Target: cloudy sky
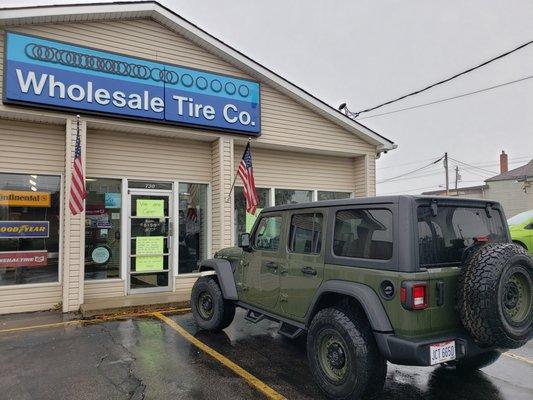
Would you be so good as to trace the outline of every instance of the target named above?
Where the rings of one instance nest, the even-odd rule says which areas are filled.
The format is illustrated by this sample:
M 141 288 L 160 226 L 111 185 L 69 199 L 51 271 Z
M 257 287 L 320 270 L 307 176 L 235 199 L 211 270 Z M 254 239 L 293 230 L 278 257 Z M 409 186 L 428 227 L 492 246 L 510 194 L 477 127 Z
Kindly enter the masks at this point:
M 533 1 L 455 0 L 438 1 L 418 0 L 334 0 L 271 0 L 267 2 L 255 0 L 161 0 L 160 2 L 214 35 L 334 106 L 346 101 L 352 111 L 358 111 L 421 88 L 468 68 L 533 39 Z M 378 161 L 378 194 L 415 193 L 439 188 L 445 181 L 442 163 L 401 179 L 382 182 L 425 165 L 438 158 L 446 151 L 455 159 L 472 166 L 460 164 L 461 186 L 481 184 L 484 179 L 498 172 L 499 153 L 504 149 L 509 155 L 511 168 L 525 164 L 533 155 L 533 78 L 485 92 L 415 109 L 378 116 L 373 115 L 405 108 L 475 91 L 533 75 L 533 44 L 488 66 L 425 93 L 361 116 L 360 122 L 396 142 L 399 148 L 382 156 Z M 24 5 L 71 3 L 66 1 L 24 0 Z M 21 0 L 0 0 L 1 6 L 21 6 Z M 450 168 L 455 168 L 458 162 L 450 161 Z M 454 173 L 449 177 L 453 187 Z

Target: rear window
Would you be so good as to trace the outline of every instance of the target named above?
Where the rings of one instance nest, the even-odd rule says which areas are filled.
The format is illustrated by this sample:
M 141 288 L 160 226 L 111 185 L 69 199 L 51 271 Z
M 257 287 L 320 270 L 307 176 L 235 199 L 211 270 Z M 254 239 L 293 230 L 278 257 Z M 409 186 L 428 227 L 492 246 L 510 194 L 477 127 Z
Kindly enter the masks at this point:
M 462 260 L 465 248 L 474 244 L 475 238 L 486 237 L 491 242 L 507 242 L 505 227 L 499 210 L 489 209 L 488 215 L 485 208 L 446 206 L 438 206 L 436 217 L 430 206 L 420 206 L 417 211 L 418 217 L 419 249 L 420 265 L 425 266 L 460 263 Z
M 392 212 L 384 209 L 349 209 L 336 212 L 333 249 L 335 255 L 345 257 L 382 260 L 389 260 L 392 256 L 393 243 L 392 240 L 393 235 L 392 230 Z

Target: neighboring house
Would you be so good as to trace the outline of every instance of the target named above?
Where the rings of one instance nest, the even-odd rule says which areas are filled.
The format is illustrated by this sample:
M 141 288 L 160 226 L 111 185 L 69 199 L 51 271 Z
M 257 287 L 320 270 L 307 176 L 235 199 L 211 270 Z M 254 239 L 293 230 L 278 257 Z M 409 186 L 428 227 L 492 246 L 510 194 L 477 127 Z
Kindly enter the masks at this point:
M 508 156 L 503 150 L 500 159 L 500 174 L 485 180 L 485 185 L 466 187 L 449 190 L 449 196 L 457 196 L 469 198 L 475 198 L 496 200 L 501 203 L 508 218 L 525 211 L 533 209 L 533 159 L 526 164 L 512 170 L 508 170 Z M 446 196 L 446 190 L 439 190 L 421 193 L 427 195 Z

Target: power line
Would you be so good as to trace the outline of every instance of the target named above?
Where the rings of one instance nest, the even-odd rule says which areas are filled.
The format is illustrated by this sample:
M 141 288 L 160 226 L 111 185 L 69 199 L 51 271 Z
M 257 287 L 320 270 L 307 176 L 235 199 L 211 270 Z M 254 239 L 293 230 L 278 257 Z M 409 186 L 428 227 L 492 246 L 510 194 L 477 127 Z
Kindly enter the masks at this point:
M 416 169 L 399 175 L 394 177 L 388 178 L 376 183 L 383 183 L 411 174 L 419 171 L 429 167 L 441 161 L 444 157 L 445 156 L 443 156 L 438 159 L 428 164 Z
M 484 62 L 452 76 L 427 86 L 423 88 L 407 94 L 385 102 L 376 106 L 365 109 L 355 113 L 351 112 L 351 116 L 356 119 L 360 114 L 375 110 L 382 107 L 423 92 L 437 86 L 448 82 L 461 76 L 471 72 L 489 64 L 497 60 L 507 56 L 533 43 L 533 39 L 511 50 L 501 54 L 488 60 Z
M 403 108 L 394 110 L 387 112 L 380 113 L 361 118 L 357 118 L 357 120 L 361 120 L 368 119 L 401 112 L 414 109 L 436 104 L 460 98 L 492 90 L 498 88 L 516 83 L 527 80 L 533 78 L 533 75 L 521 78 L 511 81 L 485 88 L 470 92 L 468 92 L 458 95 L 437 100 L 408 107 Z
M 498 173 L 493 171 L 492 171 L 469 164 L 461 161 L 454 158 L 450 157 L 450 159 L 456 162 L 464 165 L 478 170 L 483 171 L 486 173 L 492 174 L 494 175 Z

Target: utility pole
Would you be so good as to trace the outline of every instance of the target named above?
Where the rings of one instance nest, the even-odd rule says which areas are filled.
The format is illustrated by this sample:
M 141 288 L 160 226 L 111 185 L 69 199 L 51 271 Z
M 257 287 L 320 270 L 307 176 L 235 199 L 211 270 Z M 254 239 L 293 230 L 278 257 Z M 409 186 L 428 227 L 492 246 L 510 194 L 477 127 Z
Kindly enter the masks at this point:
M 456 165 L 455 170 L 455 191 L 457 196 L 458 194 L 458 182 L 460 178 L 459 172 L 459 168 L 458 165 Z
M 449 171 L 448 154 L 449 153 L 445 152 L 444 160 L 445 176 L 446 181 L 445 184 L 446 192 L 446 196 L 449 196 Z

